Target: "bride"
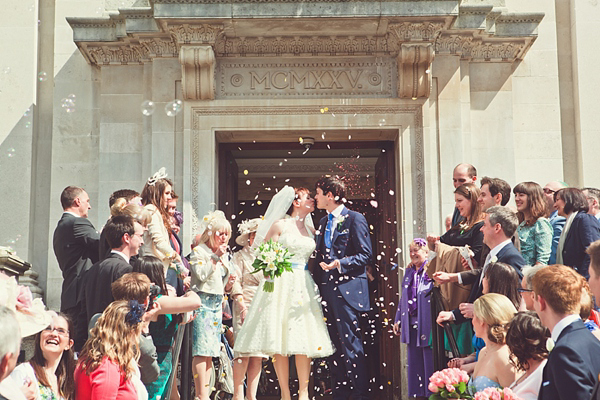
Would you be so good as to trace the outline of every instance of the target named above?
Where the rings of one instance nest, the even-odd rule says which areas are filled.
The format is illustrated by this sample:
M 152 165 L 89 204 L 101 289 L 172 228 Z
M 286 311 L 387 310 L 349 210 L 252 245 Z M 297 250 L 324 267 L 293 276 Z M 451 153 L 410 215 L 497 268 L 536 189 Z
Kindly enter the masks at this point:
M 234 350 L 242 354 L 265 354 L 273 357 L 273 364 L 281 389 L 282 400 L 290 400 L 288 356 L 295 355 L 299 386 L 299 400 L 309 400 L 308 386 L 311 362 L 311 358 L 324 358 L 334 353 L 333 346 L 329 337 L 315 284 L 306 266 L 316 246 L 314 239 L 314 227 L 311 216 L 315 204 L 308 189 L 285 186 L 272 200 L 256 235 L 254 246 L 271 239 L 280 243 L 289 250 L 294 272 L 285 272 L 274 281 L 274 291 L 269 293 L 259 289 L 251 304 L 249 312 L 236 339 Z M 286 211 L 291 211 L 291 215 L 286 215 Z

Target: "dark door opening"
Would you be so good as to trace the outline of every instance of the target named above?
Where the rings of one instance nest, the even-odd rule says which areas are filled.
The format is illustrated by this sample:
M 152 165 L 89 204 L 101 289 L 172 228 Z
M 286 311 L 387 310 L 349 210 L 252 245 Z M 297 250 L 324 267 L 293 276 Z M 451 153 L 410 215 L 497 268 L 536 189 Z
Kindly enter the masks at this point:
M 344 142 L 317 143 L 307 152 L 297 143 L 219 143 L 219 208 L 229 217 L 236 237 L 238 224 L 243 220 L 263 216 L 272 197 L 284 185 L 309 188 L 314 194 L 314 184 L 320 176 L 337 174 L 344 177 L 347 187 L 347 207 L 364 215 L 370 225 L 374 257 L 373 265 L 369 266 L 370 290 L 372 311 L 364 315 L 365 348 L 368 355 L 372 386 L 372 399 L 393 399 L 401 397 L 401 368 L 399 339 L 392 334 L 392 326 L 398 300 L 397 239 L 395 151 L 393 141 L 350 141 Z M 328 370 L 323 360 L 314 360 L 311 386 L 312 390 L 311 396 L 324 396 L 330 388 Z M 260 399 L 279 399 L 276 376 L 269 361 L 266 365 L 258 395 Z M 316 210 L 312 217 L 316 225 L 325 214 L 323 210 Z M 232 251 L 238 250 L 232 237 Z M 294 386 L 292 374 L 290 385 L 293 394 Z

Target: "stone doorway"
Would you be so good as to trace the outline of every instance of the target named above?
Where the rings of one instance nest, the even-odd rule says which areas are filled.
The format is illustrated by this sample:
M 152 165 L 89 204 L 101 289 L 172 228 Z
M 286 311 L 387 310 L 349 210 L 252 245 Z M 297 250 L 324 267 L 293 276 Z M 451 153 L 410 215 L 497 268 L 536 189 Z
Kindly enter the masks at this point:
M 295 133 L 297 142 L 239 142 L 219 143 L 218 148 L 219 181 L 218 186 L 218 207 L 228 215 L 234 227 L 244 219 L 258 217 L 264 214 L 271 198 L 277 190 L 286 185 L 306 187 L 313 191 L 316 180 L 325 174 L 337 174 L 346 177 L 348 207 L 364 214 L 371 228 L 374 262 L 369 268 L 371 302 L 373 310 L 364 315 L 363 329 L 371 374 L 373 399 L 387 399 L 398 398 L 401 394 L 401 357 L 399 340 L 390 333 L 398 297 L 397 241 L 396 188 L 396 155 L 394 141 L 387 140 L 373 141 L 351 141 L 352 133 L 344 132 L 344 141 L 339 133 L 323 131 Z M 312 372 L 311 390 L 313 396 L 323 396 L 330 388 L 328 369 L 323 360 L 315 360 Z M 275 375 L 270 361 L 265 367 L 259 393 L 259 399 L 278 399 L 278 389 Z M 324 212 L 317 209 L 312 218 L 317 225 Z M 307 152 L 300 139 L 305 143 L 314 138 L 315 143 Z M 293 389 L 297 383 L 292 372 L 290 385 Z M 288 132 L 284 135 L 288 138 L 292 133 Z

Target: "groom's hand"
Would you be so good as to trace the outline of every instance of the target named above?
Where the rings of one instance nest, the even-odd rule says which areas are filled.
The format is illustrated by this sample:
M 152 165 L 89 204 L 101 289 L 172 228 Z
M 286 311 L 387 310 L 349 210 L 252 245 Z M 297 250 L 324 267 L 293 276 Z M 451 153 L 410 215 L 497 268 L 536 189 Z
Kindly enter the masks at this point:
M 338 259 L 335 260 L 331 262 L 332 263 L 327 264 L 324 262 L 322 262 L 319 264 L 324 271 L 328 271 L 333 269 L 335 268 L 339 268 L 341 265 Z

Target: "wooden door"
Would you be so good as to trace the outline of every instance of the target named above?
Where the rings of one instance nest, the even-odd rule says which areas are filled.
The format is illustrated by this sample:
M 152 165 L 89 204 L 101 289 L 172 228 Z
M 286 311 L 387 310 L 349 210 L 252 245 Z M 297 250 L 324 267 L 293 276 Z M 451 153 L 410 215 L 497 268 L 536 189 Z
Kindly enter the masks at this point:
M 399 294 L 397 259 L 397 232 L 396 199 L 399 194 L 395 193 L 396 189 L 395 155 L 393 142 L 381 142 L 382 152 L 376 164 L 375 185 L 375 191 L 377 203 L 377 215 L 374 230 L 376 242 L 373 248 L 376 268 L 376 280 L 378 284 L 377 297 L 372 307 L 376 309 L 379 316 L 379 326 L 381 330 L 379 337 L 379 362 L 380 379 L 375 393 L 383 391 L 382 399 L 401 399 L 401 366 L 400 343 L 399 338 L 393 334 L 392 327 L 395 317 Z
M 230 222 L 232 226 L 232 237 L 230 243 L 232 247 L 235 245 L 234 239 L 237 233 L 237 224 L 239 223 L 237 214 L 238 210 L 238 165 L 231 151 L 229 150 L 219 151 L 219 176 L 218 199 L 218 209 L 223 211 Z M 232 219 L 235 214 L 236 218 Z

